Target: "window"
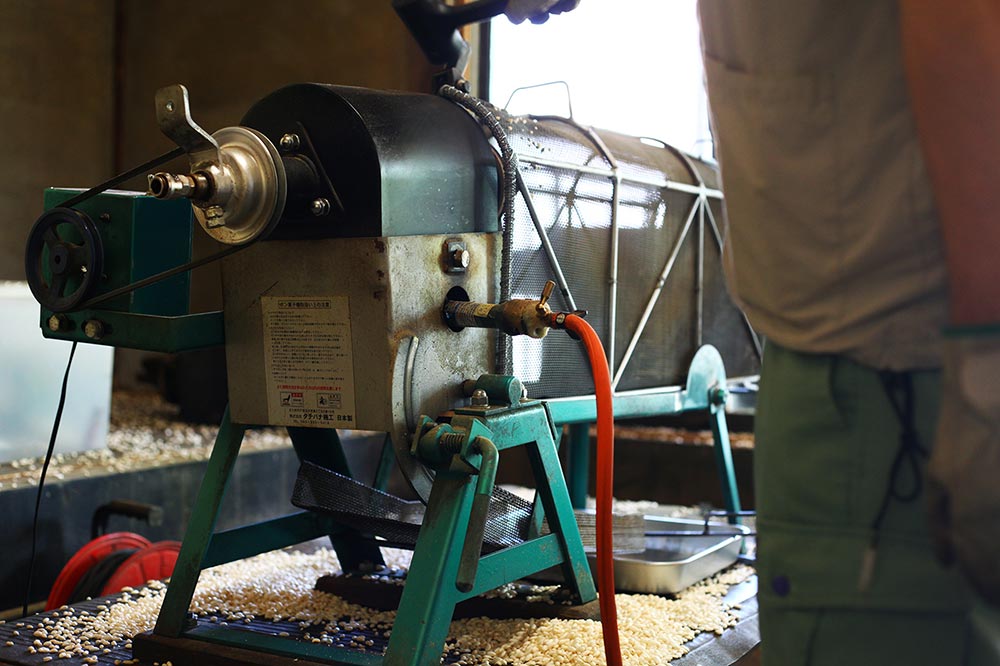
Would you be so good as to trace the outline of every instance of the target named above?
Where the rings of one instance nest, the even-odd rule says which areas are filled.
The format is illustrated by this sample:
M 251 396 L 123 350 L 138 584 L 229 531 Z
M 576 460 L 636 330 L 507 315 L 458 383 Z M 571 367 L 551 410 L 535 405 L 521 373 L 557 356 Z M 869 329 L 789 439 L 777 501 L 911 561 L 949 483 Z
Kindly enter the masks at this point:
M 518 87 L 565 80 L 569 87 L 574 118 L 585 124 L 628 134 L 658 138 L 694 155 L 711 159 L 712 148 L 703 78 L 696 0 L 584 0 L 574 11 L 552 17 L 543 25 L 525 23 L 515 27 L 503 16 L 493 20 L 491 28 L 489 100 L 502 107 Z M 568 115 L 566 91 L 560 84 L 516 92 L 508 108 L 513 113 Z

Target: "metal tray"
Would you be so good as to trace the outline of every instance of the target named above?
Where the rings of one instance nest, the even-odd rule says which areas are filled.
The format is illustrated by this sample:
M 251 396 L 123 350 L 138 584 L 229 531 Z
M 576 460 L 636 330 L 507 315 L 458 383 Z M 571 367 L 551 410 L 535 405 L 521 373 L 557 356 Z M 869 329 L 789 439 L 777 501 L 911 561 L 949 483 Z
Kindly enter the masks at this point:
M 674 594 L 697 582 L 722 570 L 734 563 L 740 554 L 744 537 L 752 532 L 748 527 L 709 521 L 707 535 L 704 520 L 697 520 L 645 515 L 646 532 L 671 532 L 671 536 L 646 536 L 646 549 L 640 551 L 617 553 L 614 558 L 616 591 L 655 594 Z M 562 580 L 562 574 L 557 566 L 528 577 L 532 580 L 549 583 Z M 587 548 L 588 562 L 596 578 L 596 553 Z
M 653 516 L 646 516 L 646 531 L 654 532 L 690 533 L 690 535 L 646 536 L 646 550 L 638 552 L 617 554 L 614 559 L 616 589 L 620 591 L 659 594 L 676 593 L 695 583 L 728 567 L 737 560 L 745 537 L 750 531 L 746 526 L 710 522 L 708 534 L 704 534 L 705 521 Z M 596 574 L 596 554 L 587 554 L 592 569 Z

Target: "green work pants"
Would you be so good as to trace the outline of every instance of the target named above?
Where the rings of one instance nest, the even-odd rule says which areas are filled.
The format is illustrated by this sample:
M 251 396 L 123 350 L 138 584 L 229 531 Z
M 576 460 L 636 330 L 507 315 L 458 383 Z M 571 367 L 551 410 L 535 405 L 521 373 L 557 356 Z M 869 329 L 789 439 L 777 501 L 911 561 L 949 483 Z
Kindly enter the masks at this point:
M 768 342 L 764 357 L 756 424 L 755 479 L 758 520 L 758 563 L 763 665 L 767 666 L 834 665 L 991 665 L 1000 663 L 985 650 L 970 618 L 973 601 L 958 573 L 936 562 L 925 525 L 923 492 L 908 503 L 892 499 L 881 525 L 873 573 L 867 586 L 861 586 L 863 556 L 873 537 L 872 525 L 890 480 L 890 469 L 900 447 L 901 426 L 877 371 L 837 355 L 801 354 Z M 911 372 L 918 442 L 928 453 L 932 444 L 940 394 L 939 371 Z M 918 482 L 910 469 L 904 469 L 901 488 Z

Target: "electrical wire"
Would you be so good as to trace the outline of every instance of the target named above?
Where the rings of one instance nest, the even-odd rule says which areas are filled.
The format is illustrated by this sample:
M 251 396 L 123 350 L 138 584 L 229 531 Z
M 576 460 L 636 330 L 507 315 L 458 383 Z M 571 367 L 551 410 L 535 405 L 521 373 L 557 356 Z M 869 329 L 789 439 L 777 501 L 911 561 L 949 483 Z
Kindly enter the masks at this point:
M 596 520 L 597 572 L 600 613 L 607 666 L 622 666 L 622 660 L 618 628 L 614 573 L 612 520 L 614 441 L 613 399 L 609 369 L 604 349 L 594 329 L 583 319 L 576 315 L 568 315 L 565 319 L 565 328 L 579 337 L 586 348 L 594 380 L 597 412 L 597 447 Z
M 444 85 L 439 90 L 439 94 L 466 109 L 479 119 L 491 132 L 500 150 L 503 164 L 503 193 L 504 197 L 501 258 L 500 295 L 499 302 L 505 302 L 511 299 L 510 270 L 510 256 L 512 248 L 513 220 L 517 185 L 518 162 L 517 157 L 510 144 L 505 130 L 494 112 L 495 107 L 454 86 Z M 497 336 L 498 358 L 501 364 L 500 374 L 510 374 L 512 348 L 508 336 Z
M 37 539 L 37 532 L 40 507 L 46 475 L 53 453 L 65 404 L 69 376 L 78 342 L 74 341 L 71 347 L 61 387 L 60 395 L 47 449 L 39 479 L 32 525 L 31 550 L 26 578 L 25 592 L 22 610 L 22 616 L 27 616 L 31 592 L 31 586 L 36 555 Z

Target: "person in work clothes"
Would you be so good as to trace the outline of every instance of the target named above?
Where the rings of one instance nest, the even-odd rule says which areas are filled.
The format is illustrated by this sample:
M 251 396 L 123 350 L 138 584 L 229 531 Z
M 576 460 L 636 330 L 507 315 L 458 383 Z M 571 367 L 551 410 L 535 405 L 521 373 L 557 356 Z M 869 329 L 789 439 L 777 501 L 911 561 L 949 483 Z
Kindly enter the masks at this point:
M 1000 97 L 1000 4 L 988 0 L 899 2 L 895 0 L 699 0 L 705 71 L 728 216 L 724 261 L 730 290 L 766 340 L 756 425 L 755 474 L 759 537 L 758 563 L 763 662 L 768 666 L 844 664 L 998 664 L 1000 587 Z

